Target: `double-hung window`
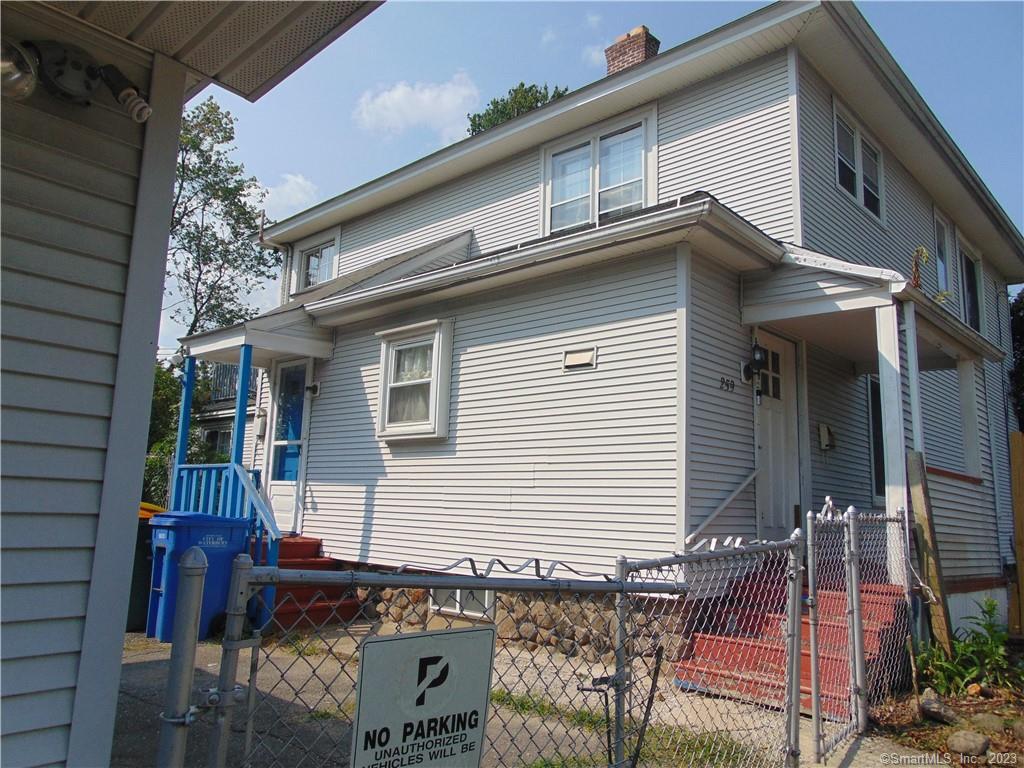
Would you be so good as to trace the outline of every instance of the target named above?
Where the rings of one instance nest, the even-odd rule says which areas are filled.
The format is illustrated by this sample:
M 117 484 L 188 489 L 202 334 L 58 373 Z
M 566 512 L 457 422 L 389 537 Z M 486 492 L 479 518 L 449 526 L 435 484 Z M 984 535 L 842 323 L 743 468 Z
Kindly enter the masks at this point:
M 981 273 L 980 262 L 962 242 L 959 244 L 961 287 L 964 322 L 978 332 L 982 332 L 982 311 L 980 286 L 981 282 Z
M 377 435 L 384 440 L 419 438 L 442 438 L 447 436 L 448 424 L 448 408 L 451 365 L 452 320 L 435 320 L 378 333 L 381 341 Z
M 603 223 L 644 207 L 650 200 L 649 190 L 651 153 L 648 148 L 649 117 L 643 116 L 584 135 L 546 153 L 546 174 L 549 181 L 546 226 L 549 234 L 596 222 Z
M 863 130 L 843 112 L 837 108 L 834 115 L 836 180 L 837 185 L 851 196 L 853 200 L 879 220 L 883 220 L 883 200 L 884 194 L 882 154 L 875 144 L 865 136 Z
M 333 264 L 336 253 L 335 243 L 332 241 L 301 251 L 299 282 L 299 290 L 309 288 L 328 280 L 333 276 Z
M 949 255 L 951 251 L 951 229 L 945 219 L 936 214 L 935 221 L 935 257 L 937 276 L 937 284 L 939 292 L 945 293 L 950 290 L 949 268 L 950 266 Z

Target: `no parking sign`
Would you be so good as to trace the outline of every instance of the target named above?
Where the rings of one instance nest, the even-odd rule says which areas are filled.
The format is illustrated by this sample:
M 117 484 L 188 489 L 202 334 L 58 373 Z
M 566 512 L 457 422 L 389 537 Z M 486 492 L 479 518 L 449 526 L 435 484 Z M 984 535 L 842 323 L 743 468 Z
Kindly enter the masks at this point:
M 351 764 L 353 768 L 433 768 L 479 768 L 483 750 L 496 635 L 495 628 L 491 626 L 371 638 L 365 641 L 361 650 Z

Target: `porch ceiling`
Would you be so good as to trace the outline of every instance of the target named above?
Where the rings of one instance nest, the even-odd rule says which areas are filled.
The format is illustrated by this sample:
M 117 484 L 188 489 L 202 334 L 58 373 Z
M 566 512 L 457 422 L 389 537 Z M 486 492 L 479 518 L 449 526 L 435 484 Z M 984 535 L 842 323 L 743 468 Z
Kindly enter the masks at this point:
M 240 1 L 202 2 L 124 2 L 120 0 L 48 0 L 44 5 L 92 25 L 147 51 L 158 52 L 178 61 L 192 72 L 194 81 L 186 96 L 191 97 L 212 81 L 253 102 L 381 4 L 358 0 L 322 2 L 244 2 Z
M 275 324 L 259 318 L 238 325 L 207 332 L 180 339 L 187 354 L 202 360 L 237 364 L 242 345 L 252 346 L 252 365 L 266 369 L 279 359 L 302 357 L 309 357 L 322 359 L 330 357 L 333 351 L 333 331 L 316 326 L 300 309 L 298 312 L 274 316 Z

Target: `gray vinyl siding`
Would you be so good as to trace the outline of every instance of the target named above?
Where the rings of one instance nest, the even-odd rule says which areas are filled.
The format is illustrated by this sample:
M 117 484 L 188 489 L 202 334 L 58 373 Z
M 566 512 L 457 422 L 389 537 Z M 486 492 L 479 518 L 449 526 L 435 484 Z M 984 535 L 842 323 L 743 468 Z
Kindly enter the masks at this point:
M 930 473 L 928 480 L 934 522 L 944 577 L 951 579 L 998 575 L 1001 571 L 996 528 L 994 524 L 993 507 L 994 501 L 991 487 L 987 485 L 975 485 Z
M 137 180 L 144 129 L 104 102 L 86 109 L 57 101 L 42 89 L 22 104 L 5 100 L 0 117 L 2 132 L 2 340 L 3 474 L 0 501 L 2 508 L 2 744 L 4 765 L 23 766 L 56 763 L 65 759 L 95 544 L 132 233 Z M 4 30 L 19 39 L 51 39 L 54 32 L 5 7 Z M 134 82 L 149 83 L 149 72 L 107 50 L 91 49 L 98 60 L 117 63 Z
M 702 83 L 660 100 L 658 107 L 658 195 L 661 202 L 700 190 L 708 192 L 772 236 L 784 240 L 794 239 L 791 146 L 791 118 L 788 100 L 787 58 L 784 50 L 753 63 Z
M 688 429 L 688 473 L 690 489 L 687 507 L 687 526 L 691 532 L 723 502 L 754 469 L 753 401 L 750 388 L 738 382 L 734 392 L 723 392 L 720 387 L 720 377 L 737 378 L 739 371 L 739 362 L 748 359 L 751 342 L 750 329 L 741 325 L 739 315 L 739 277 L 714 261 L 696 256 L 692 260 L 690 306 L 691 312 Z M 703 532 L 701 536 L 730 535 L 754 536 L 756 532 L 755 484 L 751 483 Z
M 857 375 L 852 362 L 821 348 L 809 345 L 807 356 L 808 421 L 811 469 L 812 505 L 817 509 L 823 504 L 826 496 L 831 496 L 839 508 L 853 505 L 861 509 L 871 509 L 874 504 L 872 477 L 872 455 L 867 377 Z M 819 423 L 831 426 L 836 439 L 834 448 L 826 451 L 821 449 L 818 435 Z
M 342 226 L 338 260 L 338 274 L 343 274 L 386 257 L 402 253 L 469 229 L 475 231 L 469 257 L 537 237 L 540 233 L 540 158 L 538 150 L 530 150 L 487 169 L 445 184 Z
M 926 458 L 929 465 L 959 472 L 965 472 L 964 436 L 961 414 L 958 374 L 956 368 L 952 370 L 920 371 L 921 393 L 921 408 Z
M 668 254 L 641 256 L 480 297 L 471 303 L 435 307 L 338 335 L 333 359 L 317 364 L 316 377 L 323 385 L 311 413 L 303 534 L 321 537 L 330 556 L 391 565 L 411 563 L 434 568 L 466 555 L 520 562 L 528 557 L 563 559 L 581 567 L 609 569 L 618 553 L 651 556 L 674 548 L 676 529 L 676 372 L 675 257 Z M 374 332 L 431 317 L 454 317 L 454 341 L 449 436 L 446 440 L 387 444 L 375 438 L 380 346 Z M 565 373 L 561 370 L 563 349 L 592 343 L 599 348 L 597 369 Z
M 985 295 L 987 319 L 987 336 L 1007 354 L 1002 363 L 988 362 L 984 364 L 984 375 L 989 407 L 988 416 L 993 454 L 995 493 L 997 507 L 1000 553 L 1006 563 L 1015 562 L 1013 547 L 1013 517 L 1011 483 L 1009 464 L 1009 432 L 1017 428 L 1011 399 L 1008 376 L 1012 366 L 1012 344 L 1009 331 L 1009 304 L 1006 284 L 998 275 L 987 269 L 985 275 Z

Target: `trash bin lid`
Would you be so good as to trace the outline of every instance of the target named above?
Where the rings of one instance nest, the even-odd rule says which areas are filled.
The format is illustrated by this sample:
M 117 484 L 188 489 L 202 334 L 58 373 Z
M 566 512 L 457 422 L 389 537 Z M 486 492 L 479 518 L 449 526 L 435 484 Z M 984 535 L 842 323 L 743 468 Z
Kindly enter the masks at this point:
M 138 515 L 140 519 L 150 519 L 157 514 L 161 514 L 166 512 L 166 508 L 155 504 L 144 502 L 140 502 L 139 511 Z
M 162 528 L 181 527 L 204 527 L 219 528 L 248 527 L 252 521 L 246 518 L 229 518 L 199 513 L 175 511 L 154 515 L 150 520 L 150 526 Z

